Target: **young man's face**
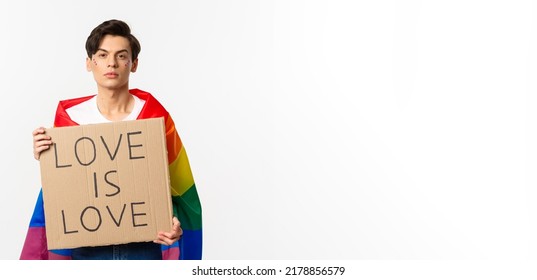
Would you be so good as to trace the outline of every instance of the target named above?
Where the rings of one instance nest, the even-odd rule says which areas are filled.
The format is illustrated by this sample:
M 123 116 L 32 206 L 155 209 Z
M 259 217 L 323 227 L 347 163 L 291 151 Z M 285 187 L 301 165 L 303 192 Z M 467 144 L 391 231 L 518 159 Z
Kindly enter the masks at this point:
M 86 58 L 86 64 L 87 70 L 92 72 L 95 80 L 100 88 L 112 90 L 128 90 L 128 86 L 129 76 L 131 72 L 135 73 L 138 60 L 132 61 L 132 57 L 131 48 L 129 42 L 126 38 L 120 36 L 106 35 L 103 39 L 97 52 L 90 58 Z

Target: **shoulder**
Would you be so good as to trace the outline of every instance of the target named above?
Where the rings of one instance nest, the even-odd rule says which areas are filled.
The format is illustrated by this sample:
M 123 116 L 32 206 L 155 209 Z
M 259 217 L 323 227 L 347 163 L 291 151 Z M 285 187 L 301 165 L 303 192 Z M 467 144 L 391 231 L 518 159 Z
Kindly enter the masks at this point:
M 68 126 L 77 125 L 76 121 L 73 121 L 71 117 L 68 113 L 67 110 L 90 99 L 96 95 L 85 96 L 76 98 L 60 100 L 57 107 L 54 124 L 56 127 L 63 126 Z
M 148 118 L 163 117 L 168 120 L 169 115 L 168 111 L 164 107 L 151 93 L 136 88 L 128 90 L 130 93 L 145 101 L 145 103 L 139 116 L 140 119 Z
M 68 99 L 60 100 L 58 106 L 58 108 L 61 108 L 65 110 L 84 102 L 94 97 L 96 95 L 95 94 L 91 95 Z

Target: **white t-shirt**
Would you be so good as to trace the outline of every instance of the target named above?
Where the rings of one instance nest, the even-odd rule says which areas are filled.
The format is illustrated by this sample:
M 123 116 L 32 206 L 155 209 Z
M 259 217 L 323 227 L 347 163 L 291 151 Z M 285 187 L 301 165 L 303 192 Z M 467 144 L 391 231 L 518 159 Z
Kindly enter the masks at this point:
M 100 112 L 97 105 L 97 95 L 88 100 L 67 109 L 66 110 L 67 114 L 71 117 L 71 119 L 80 125 L 102 123 L 112 122 L 104 117 Z M 133 96 L 135 101 L 134 106 L 131 112 L 128 116 L 123 119 L 123 121 L 136 120 L 142 109 L 145 103 L 145 101 L 134 95 Z

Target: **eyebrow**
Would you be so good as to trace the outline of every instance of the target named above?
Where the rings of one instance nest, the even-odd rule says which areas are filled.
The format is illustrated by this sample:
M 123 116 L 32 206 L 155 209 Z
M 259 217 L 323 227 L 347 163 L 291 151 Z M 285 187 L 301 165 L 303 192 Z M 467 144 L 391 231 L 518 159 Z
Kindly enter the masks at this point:
M 128 54 L 128 50 L 127 49 L 123 49 L 118 51 L 115 53 L 127 52 Z M 96 50 L 98 51 L 102 51 L 108 53 L 110 52 L 104 49 L 100 48 L 98 49 Z

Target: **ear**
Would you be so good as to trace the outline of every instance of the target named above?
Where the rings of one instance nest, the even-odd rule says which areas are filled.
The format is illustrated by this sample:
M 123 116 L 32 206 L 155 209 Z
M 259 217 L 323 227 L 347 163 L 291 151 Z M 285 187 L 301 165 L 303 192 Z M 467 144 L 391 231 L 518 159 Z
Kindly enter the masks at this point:
M 86 58 L 86 69 L 89 73 L 90 72 L 92 71 L 91 64 L 92 63 L 91 58 L 87 57 L 89 58 Z
M 138 64 L 138 58 L 136 58 L 133 62 L 131 68 L 131 72 L 134 73 L 136 72 Z

